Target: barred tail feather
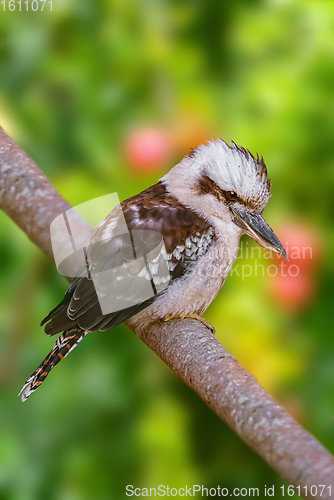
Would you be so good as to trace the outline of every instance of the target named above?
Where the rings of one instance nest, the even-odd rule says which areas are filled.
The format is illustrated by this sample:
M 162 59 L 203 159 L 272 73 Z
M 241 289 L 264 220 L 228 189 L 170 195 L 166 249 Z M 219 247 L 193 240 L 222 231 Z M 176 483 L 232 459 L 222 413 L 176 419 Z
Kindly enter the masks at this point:
M 88 332 L 77 327 L 74 327 L 63 332 L 56 341 L 52 349 L 48 355 L 26 382 L 20 392 L 22 402 L 26 401 L 30 395 L 39 387 L 53 368 L 76 347 Z

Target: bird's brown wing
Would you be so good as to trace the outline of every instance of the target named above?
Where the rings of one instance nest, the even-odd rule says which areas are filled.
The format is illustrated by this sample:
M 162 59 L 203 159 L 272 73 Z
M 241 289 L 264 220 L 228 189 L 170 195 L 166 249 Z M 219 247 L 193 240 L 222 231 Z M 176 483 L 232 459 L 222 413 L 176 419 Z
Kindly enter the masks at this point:
M 110 213 L 94 235 L 87 253 L 89 264 L 89 276 L 76 278 L 67 291 L 63 300 L 43 321 L 46 333 L 52 335 L 71 327 L 76 326 L 89 331 L 104 331 L 128 320 L 151 304 L 166 287 L 170 281 L 181 277 L 193 262 L 204 253 L 214 238 L 214 231 L 206 221 L 167 193 L 163 184 L 160 182 L 141 193 L 125 201 Z

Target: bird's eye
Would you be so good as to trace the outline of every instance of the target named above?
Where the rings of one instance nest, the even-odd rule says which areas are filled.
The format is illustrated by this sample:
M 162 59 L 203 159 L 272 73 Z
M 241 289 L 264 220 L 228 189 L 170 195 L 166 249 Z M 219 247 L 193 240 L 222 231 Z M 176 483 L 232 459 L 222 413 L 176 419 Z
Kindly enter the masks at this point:
M 230 200 L 236 200 L 237 198 L 237 193 L 233 191 L 227 191 L 227 198 Z

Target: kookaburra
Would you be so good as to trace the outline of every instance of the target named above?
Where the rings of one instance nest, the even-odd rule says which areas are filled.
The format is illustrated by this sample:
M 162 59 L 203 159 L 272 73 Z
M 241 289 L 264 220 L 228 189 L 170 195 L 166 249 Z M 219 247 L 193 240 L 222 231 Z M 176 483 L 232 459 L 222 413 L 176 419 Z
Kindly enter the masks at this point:
M 201 316 L 220 290 L 238 254 L 240 236 L 246 233 L 263 247 L 287 257 L 284 248 L 261 214 L 269 200 L 271 185 L 263 158 L 255 157 L 248 150 L 233 144 L 229 145 L 220 139 L 200 146 L 185 157 L 154 185 L 121 203 L 121 209 L 129 234 L 138 232 L 141 246 L 115 232 L 119 217 L 117 209 L 113 210 L 97 228 L 87 252 L 88 275 L 79 275 L 70 285 L 62 301 L 42 322 L 48 335 L 53 335 L 63 331 L 49 354 L 27 381 L 21 391 L 23 402 L 41 384 L 54 366 L 79 344 L 88 332 L 104 331 L 127 321 L 134 329 L 143 328 L 151 322 L 164 321 L 174 318 L 195 318 L 214 330 Z M 158 244 L 152 245 L 152 234 L 158 234 L 164 243 L 148 268 L 146 259 L 125 258 L 128 247 L 137 247 L 137 257 L 150 253 Z M 108 287 L 109 274 L 105 273 L 97 286 L 108 290 L 104 295 L 105 303 L 112 305 L 118 301 L 121 306 L 112 308 L 107 314 L 101 304 L 92 275 L 98 276 L 103 269 L 112 271 L 113 285 Z M 134 300 L 139 280 L 152 283 L 154 292 L 150 297 L 141 292 Z M 168 270 L 169 276 L 159 273 L 163 266 Z M 123 261 L 117 257 L 123 251 Z

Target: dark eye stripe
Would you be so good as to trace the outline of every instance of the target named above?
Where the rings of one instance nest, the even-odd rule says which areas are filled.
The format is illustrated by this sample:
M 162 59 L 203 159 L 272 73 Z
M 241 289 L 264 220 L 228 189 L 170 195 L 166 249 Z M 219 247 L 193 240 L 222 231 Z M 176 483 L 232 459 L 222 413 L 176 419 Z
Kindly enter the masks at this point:
M 263 207 L 259 199 L 252 199 L 240 197 L 238 195 L 235 191 L 225 191 L 220 188 L 209 176 L 203 173 L 199 179 L 196 186 L 196 190 L 197 194 L 203 195 L 210 194 L 215 197 L 220 201 L 225 201 L 226 205 L 231 205 L 236 202 L 242 203 L 247 209 L 255 211 L 263 210 Z M 233 193 L 237 196 L 231 198 L 227 195 L 232 193 Z
M 239 197 L 235 191 L 226 191 L 221 189 L 210 177 L 206 175 L 202 175 L 198 183 L 198 190 L 200 194 L 210 194 L 216 197 L 219 201 L 225 200 L 227 203 L 235 201 L 240 201 Z

